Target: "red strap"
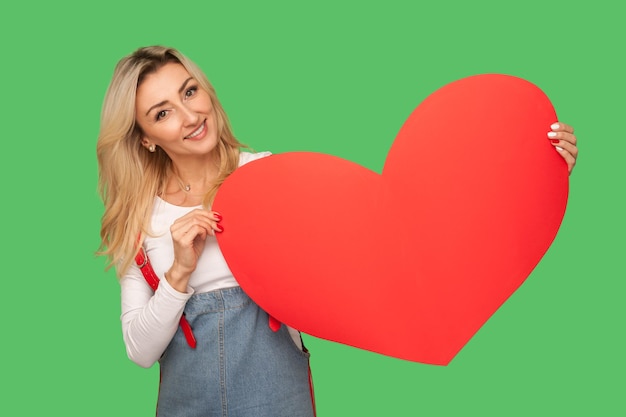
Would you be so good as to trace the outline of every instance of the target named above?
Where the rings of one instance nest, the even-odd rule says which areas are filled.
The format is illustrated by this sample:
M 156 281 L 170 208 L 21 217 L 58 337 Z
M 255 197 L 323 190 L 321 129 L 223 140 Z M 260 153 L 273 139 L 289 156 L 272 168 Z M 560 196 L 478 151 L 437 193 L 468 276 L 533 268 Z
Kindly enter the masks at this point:
M 135 258 L 136 265 L 138 265 L 147 283 L 155 292 L 158 287 L 160 280 L 152 268 L 150 261 L 143 247 L 141 247 Z M 197 343 L 191 327 L 187 321 L 184 314 L 181 316 L 180 325 L 190 347 L 195 348 Z M 268 325 L 272 331 L 277 332 L 281 326 L 281 322 L 270 315 Z
M 145 250 L 141 247 L 135 258 L 135 262 L 139 267 L 146 281 L 151 288 L 156 291 L 159 285 L 160 280 L 154 271 Z M 192 348 L 196 348 L 197 343 L 191 327 L 183 313 L 180 320 L 180 324 L 188 344 Z
M 309 385 L 310 393 L 312 402 L 314 417 L 316 417 L 316 406 L 315 402 L 314 389 L 312 375 L 310 365 L 309 365 L 308 369 Z
M 268 324 L 270 328 L 272 331 L 277 332 L 280 328 L 281 326 L 281 322 L 270 315 L 269 318 L 269 322 Z

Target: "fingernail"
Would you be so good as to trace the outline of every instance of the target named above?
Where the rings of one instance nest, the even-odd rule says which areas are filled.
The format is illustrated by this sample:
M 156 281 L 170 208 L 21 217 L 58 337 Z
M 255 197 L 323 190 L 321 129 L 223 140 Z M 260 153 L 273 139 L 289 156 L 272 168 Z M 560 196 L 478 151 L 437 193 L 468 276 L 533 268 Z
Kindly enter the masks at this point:
M 548 132 L 547 135 L 548 137 L 553 138 L 557 136 L 557 133 L 555 132 Z
M 563 151 L 563 148 L 556 146 L 555 148 L 559 151 Z
M 218 221 L 222 220 L 222 215 L 216 212 L 214 214 L 215 219 L 216 217 Z
M 551 139 L 551 142 L 554 143 L 558 143 L 561 141 L 557 139 Z
M 551 125 L 551 129 L 555 130 L 560 128 L 560 127 L 559 123 L 555 123 Z
M 221 225 L 218 225 L 217 228 L 217 232 L 222 233 L 224 229 L 223 228 Z

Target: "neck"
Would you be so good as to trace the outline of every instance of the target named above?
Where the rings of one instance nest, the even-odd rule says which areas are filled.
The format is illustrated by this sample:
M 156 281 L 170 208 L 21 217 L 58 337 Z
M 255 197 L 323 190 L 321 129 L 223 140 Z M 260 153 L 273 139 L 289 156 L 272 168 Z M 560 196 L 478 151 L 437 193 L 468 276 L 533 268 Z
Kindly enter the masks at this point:
M 181 163 L 173 162 L 171 172 L 168 188 L 170 190 L 177 188 L 185 192 L 189 192 L 195 194 L 203 194 L 207 192 L 210 187 L 214 184 L 219 172 L 219 167 L 213 158 L 208 159 L 196 160 Z

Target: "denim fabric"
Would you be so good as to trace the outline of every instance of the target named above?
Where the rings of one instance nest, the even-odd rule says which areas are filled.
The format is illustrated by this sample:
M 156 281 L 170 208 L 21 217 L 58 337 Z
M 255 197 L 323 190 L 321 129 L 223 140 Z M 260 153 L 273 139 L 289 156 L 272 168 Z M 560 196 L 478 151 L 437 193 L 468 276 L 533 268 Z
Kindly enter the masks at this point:
M 268 316 L 238 287 L 192 295 L 185 308 L 185 313 L 198 342 L 196 349 L 189 348 L 180 328 L 160 360 L 161 380 L 157 410 L 157 417 L 313 417 L 313 408 L 309 383 L 309 353 L 301 350 L 294 342 L 285 326 L 275 333 L 268 326 Z

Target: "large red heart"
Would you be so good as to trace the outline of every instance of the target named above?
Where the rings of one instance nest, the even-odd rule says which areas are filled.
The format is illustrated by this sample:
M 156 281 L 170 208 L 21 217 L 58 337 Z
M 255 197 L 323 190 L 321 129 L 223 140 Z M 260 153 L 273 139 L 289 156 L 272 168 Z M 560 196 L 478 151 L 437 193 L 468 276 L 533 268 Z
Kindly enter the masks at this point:
M 428 97 L 408 118 L 391 147 L 382 175 L 340 158 L 317 153 L 286 153 L 255 161 L 235 171 L 222 186 L 213 207 L 223 214 L 224 233 L 217 238 L 230 269 L 243 288 L 262 308 L 283 322 L 315 336 L 406 360 L 446 365 L 510 295 L 522 284 L 552 243 L 564 215 L 568 191 L 568 176 L 566 165 L 545 136 L 557 116 L 548 98 L 535 85 L 516 77 L 492 74 L 473 76 L 448 84 Z

